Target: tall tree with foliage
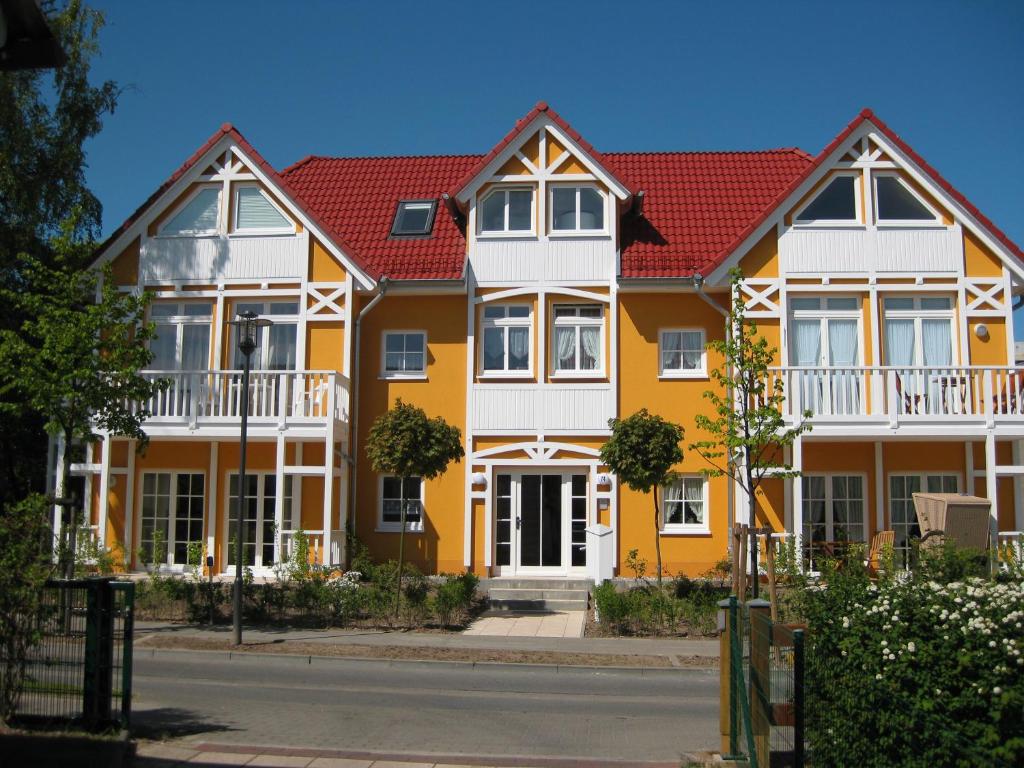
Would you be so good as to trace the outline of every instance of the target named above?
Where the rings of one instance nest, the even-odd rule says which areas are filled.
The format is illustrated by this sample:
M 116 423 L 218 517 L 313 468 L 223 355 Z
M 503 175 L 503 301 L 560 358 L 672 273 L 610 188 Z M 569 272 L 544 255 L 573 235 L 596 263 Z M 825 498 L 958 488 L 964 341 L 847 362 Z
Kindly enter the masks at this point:
M 98 51 L 98 36 L 104 16 L 77 0 L 41 3 L 51 29 L 68 58 L 58 70 L 0 71 L 0 285 L 22 292 L 31 289 L 22 270 L 22 256 L 28 256 L 46 266 L 82 267 L 92 259 L 90 247 L 59 253 L 54 241 L 63 237 L 77 244 L 93 243 L 100 234 L 102 206 L 86 185 L 84 142 L 100 133 L 103 117 L 114 110 L 120 92 L 113 82 L 94 83 L 90 72 Z M 0 514 L 7 503 L 24 497 L 31 489 L 42 490 L 45 482 L 46 440 L 42 418 L 30 407 L 7 409 L 0 435 Z M 0 329 L 17 330 L 25 319 L 23 307 L 5 302 L 0 305 Z
M 609 420 L 611 435 L 600 451 L 601 460 L 632 490 L 652 494 L 657 565 L 657 580 L 660 591 L 662 584 L 662 560 L 660 544 L 661 516 L 657 490 L 672 481 L 674 477 L 673 466 L 682 460 L 683 452 L 680 446 L 684 436 L 684 428 L 644 409 L 626 418 Z
M 695 426 L 709 437 L 691 444 L 689 448 L 704 458 L 711 467 L 704 472 L 711 477 L 727 477 L 743 491 L 747 499 L 749 527 L 756 528 L 756 491 L 767 477 L 790 478 L 799 476 L 800 472 L 778 462 L 783 449 L 792 445 L 798 436 L 811 429 L 806 422 L 789 428 L 783 418 L 785 397 L 783 378 L 770 376 L 769 367 L 776 361 L 777 349 L 758 333 L 756 324 L 745 316 L 746 304 L 740 287 L 743 277 L 740 269 L 730 271 L 732 298 L 731 308 L 726 321 L 728 331 L 724 339 L 709 342 L 707 347 L 721 356 L 721 366 L 709 372 L 714 386 L 703 394 L 713 407 L 713 415 L 696 414 Z M 750 550 L 750 578 L 755 598 L 758 593 L 758 556 L 757 537 L 752 535 Z
M 62 440 L 66 449 L 76 441 L 88 443 L 98 439 L 95 430 L 147 442 L 142 425 L 148 414 L 142 406 L 161 388 L 162 382 L 149 380 L 139 373 L 153 359 L 147 343 L 153 336 L 153 325 L 144 321 L 148 297 L 118 292 L 108 273 L 50 266 L 24 255 L 19 264 L 21 290 L 0 285 L 0 302 L 16 307 L 25 319 L 17 329 L 0 329 L 0 414 L 5 420 L 26 406 L 43 419 L 47 433 Z M 65 570 L 73 569 L 76 519 L 72 519 L 65 537 L 68 547 Z M 58 492 L 66 493 L 69 486 L 71 462 L 65 459 Z M 72 244 L 70 232 L 58 240 L 57 249 L 61 253 L 83 247 Z
M 404 554 L 404 540 L 407 522 L 406 481 L 412 477 L 419 477 L 423 480 L 433 479 L 444 473 L 452 462 L 459 463 L 464 454 L 460 430 L 440 417 L 429 418 L 423 409 L 403 402 L 399 397 L 393 408 L 378 417 L 370 428 L 366 445 L 367 455 L 375 472 L 396 476 L 400 479 L 400 524 L 398 565 L 396 582 L 396 616 L 400 608 Z

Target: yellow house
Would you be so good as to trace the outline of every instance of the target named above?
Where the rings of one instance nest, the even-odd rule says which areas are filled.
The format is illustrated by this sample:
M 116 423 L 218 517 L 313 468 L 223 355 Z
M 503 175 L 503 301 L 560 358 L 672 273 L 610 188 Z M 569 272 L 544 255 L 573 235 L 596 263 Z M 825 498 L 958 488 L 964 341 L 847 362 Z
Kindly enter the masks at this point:
M 787 420 L 813 423 L 783 459 L 804 473 L 801 479 L 768 481 L 758 499 L 764 524 L 800 537 L 810 558 L 819 543 L 868 539 L 876 530 L 894 529 L 901 550 L 914 532 L 911 493 L 921 489 L 989 494 L 999 531 L 1024 529 L 1023 380 L 1013 366 L 1012 302 L 1024 282 L 1024 253 L 876 117 L 865 110 L 816 157 L 797 149 L 739 152 L 600 153 L 542 102 L 486 155 L 307 159 L 277 173 L 230 124 L 218 131 L 109 238 L 99 253 L 122 290 L 152 292 L 150 314 L 157 327 L 152 376 L 170 379 L 172 387 L 147 404 L 147 450 L 119 438 L 103 439 L 74 471 L 87 478 L 89 519 L 101 544 L 127 552 L 132 569 L 150 561 L 155 536 L 166 541 L 166 566 L 183 567 L 190 542 L 203 542 L 218 574 L 233 566 L 238 490 L 239 417 L 249 412 L 248 504 L 243 513 L 246 564 L 265 574 L 289 552 L 295 531 L 308 532 L 317 562 L 344 566 L 346 534 L 351 531 L 380 559 L 397 554 L 400 481 L 371 471 L 363 448 L 370 425 L 398 396 L 461 428 L 467 459 L 433 482 L 408 481 L 407 552 L 428 574 L 468 569 L 485 576 L 583 577 L 595 523 L 609 528 L 612 564 L 621 574 L 630 549 L 653 561 L 654 533 L 649 498 L 624 489 L 598 458 L 610 419 L 644 407 L 686 427 L 688 442 L 702 438 L 693 423 L 720 360 L 704 345 L 723 336 L 731 266 L 741 267 L 746 310 L 779 352 L 772 374 L 785 384 Z M 687 452 L 675 484 L 662 490 L 661 546 L 667 571 L 699 575 L 727 555 L 732 521 L 745 518 L 745 501 L 722 479 L 705 480 L 701 458 Z M 229 321 L 245 309 L 266 317 L 248 392 L 241 388 L 241 360 Z

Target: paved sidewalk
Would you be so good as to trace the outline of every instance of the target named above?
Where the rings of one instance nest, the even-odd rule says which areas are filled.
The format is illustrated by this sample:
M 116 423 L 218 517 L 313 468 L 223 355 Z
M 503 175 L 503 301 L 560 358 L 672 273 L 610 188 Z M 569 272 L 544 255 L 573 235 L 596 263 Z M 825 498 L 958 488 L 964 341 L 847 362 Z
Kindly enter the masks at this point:
M 484 614 L 477 619 L 461 634 L 465 637 L 471 636 L 504 637 L 582 638 L 585 624 L 585 611 L 570 611 L 568 612 L 530 612 L 526 613 L 506 612 Z
M 556 652 L 590 654 L 664 656 L 670 658 L 705 658 L 709 664 L 718 658 L 720 642 L 716 639 L 660 638 L 624 638 L 562 637 L 497 635 L 463 632 L 384 631 L 371 629 L 333 629 L 327 630 L 268 627 L 253 628 L 245 627 L 243 637 L 245 644 L 324 643 L 334 645 L 357 645 L 520 651 Z M 136 642 L 144 649 L 146 636 L 157 636 L 231 640 L 232 628 L 226 624 L 213 627 L 158 622 L 136 621 Z
M 194 768 L 198 766 L 259 766 L 267 768 L 679 768 L 680 762 L 652 762 L 530 756 L 490 756 L 385 754 L 317 749 L 243 746 L 202 742 L 190 744 L 141 741 L 137 746 L 134 768 Z M 683 766 L 691 761 L 702 765 L 711 755 L 680 755 Z

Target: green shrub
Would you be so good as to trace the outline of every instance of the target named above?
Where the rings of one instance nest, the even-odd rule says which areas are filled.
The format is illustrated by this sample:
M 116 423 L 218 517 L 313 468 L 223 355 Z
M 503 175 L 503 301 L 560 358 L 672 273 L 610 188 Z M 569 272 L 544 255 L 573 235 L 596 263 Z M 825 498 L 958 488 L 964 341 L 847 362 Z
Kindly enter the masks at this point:
M 624 593 L 619 593 L 613 581 L 605 581 L 594 589 L 594 602 L 600 622 L 616 630 L 621 628 L 629 614 L 629 605 Z
M 437 587 L 431 606 L 434 615 L 438 623 L 443 627 L 447 627 L 463 623 L 468 616 L 475 600 L 479 579 L 475 574 L 468 571 L 460 574 L 442 574 L 443 580 Z
M 1024 583 L 999 583 L 977 577 L 946 582 L 934 579 L 964 572 L 971 558 L 944 552 L 924 557 L 913 575 L 870 582 L 858 568 L 832 568 L 823 574 L 823 584 L 803 591 L 803 607 L 810 626 L 807 655 L 807 731 L 815 764 L 897 768 L 936 766 L 1024 765 L 1024 630 Z

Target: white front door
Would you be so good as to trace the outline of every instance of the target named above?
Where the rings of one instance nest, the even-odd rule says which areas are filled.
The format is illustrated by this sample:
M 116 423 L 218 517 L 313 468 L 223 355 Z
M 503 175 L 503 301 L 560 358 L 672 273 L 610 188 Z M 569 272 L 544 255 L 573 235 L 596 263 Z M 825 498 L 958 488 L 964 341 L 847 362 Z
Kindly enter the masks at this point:
M 562 575 L 585 566 L 585 530 L 588 520 L 588 475 L 578 471 L 523 471 L 496 474 L 495 503 L 495 563 L 502 574 L 543 574 Z

